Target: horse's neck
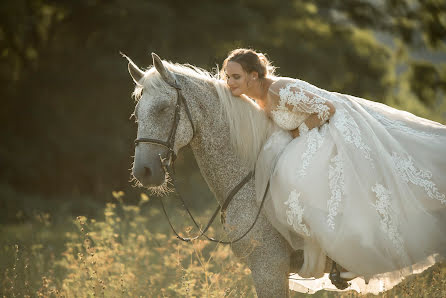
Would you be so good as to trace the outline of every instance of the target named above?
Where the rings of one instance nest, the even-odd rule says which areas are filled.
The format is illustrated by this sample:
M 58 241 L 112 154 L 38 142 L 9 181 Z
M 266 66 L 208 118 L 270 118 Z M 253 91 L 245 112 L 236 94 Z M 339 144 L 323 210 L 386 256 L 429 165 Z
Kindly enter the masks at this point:
M 193 151 L 202 175 L 211 190 L 215 195 L 218 201 L 222 203 L 230 191 L 247 175 L 249 171 L 247 167 L 243 165 L 235 154 L 230 142 L 228 125 L 223 121 L 216 120 L 220 112 L 218 103 L 218 99 L 210 100 L 207 96 L 200 104 L 207 115 L 202 115 L 200 123 L 198 123 L 198 129 L 199 133 L 190 144 Z
M 219 140 L 206 141 L 214 135 L 203 133 L 201 141 L 198 137 L 191 145 L 193 151 L 202 175 L 219 202 L 223 202 L 230 190 L 235 187 L 235 185 L 243 179 L 243 176 L 247 174 L 248 170 L 240 165 L 232 152 L 228 150 L 229 139 L 224 137 Z

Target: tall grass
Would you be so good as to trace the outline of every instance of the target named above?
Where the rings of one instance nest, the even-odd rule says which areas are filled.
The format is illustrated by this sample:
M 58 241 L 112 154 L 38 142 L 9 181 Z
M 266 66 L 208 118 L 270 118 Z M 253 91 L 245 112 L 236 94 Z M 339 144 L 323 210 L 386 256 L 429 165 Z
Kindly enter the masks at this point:
M 159 223 L 155 209 L 148 214 L 142 214 L 143 207 L 150 199 L 143 194 L 138 205 L 127 205 L 122 202 L 122 193 L 115 193 L 118 203 L 108 203 L 103 211 L 103 220 L 89 219 L 81 215 L 73 220 L 74 229 L 67 229 L 62 238 L 64 249 L 57 255 L 48 251 L 46 239 L 39 238 L 43 242 L 24 245 L 3 245 L 1 254 L 14 261 L 1 264 L 6 266 L 2 277 L 1 296 L 8 297 L 40 296 L 45 297 L 225 297 L 250 297 L 255 296 L 249 269 L 234 258 L 228 246 L 216 245 L 203 240 L 186 243 L 180 242 L 175 237 L 154 231 Z M 49 233 L 58 229 L 48 223 L 37 228 L 39 233 Z M 192 228 L 188 227 L 185 231 L 192 232 Z
M 164 232 L 160 226 L 166 226 L 165 221 L 160 222 L 159 210 L 152 206 L 147 208 L 151 200 L 144 194 L 137 205 L 124 204 L 122 192 L 114 192 L 115 203 L 108 203 L 100 216 L 89 218 L 82 216 L 62 222 L 54 223 L 48 214 L 36 215 L 33 221 L 17 225 L 1 226 L 0 251 L 1 281 L 0 296 L 5 297 L 212 297 L 254 297 L 255 293 L 249 269 L 234 257 L 229 246 L 218 245 L 202 240 L 184 243 Z M 386 297 L 446 297 L 446 265 L 438 264 L 421 275 L 411 277 L 394 289 L 380 296 Z M 346 293 L 342 294 L 320 291 L 312 297 L 355 297 L 356 293 Z M 185 233 L 194 233 L 193 227 L 185 227 Z M 183 221 L 182 217 L 177 219 L 177 224 Z M 292 293 L 292 297 L 298 297 L 297 293 Z

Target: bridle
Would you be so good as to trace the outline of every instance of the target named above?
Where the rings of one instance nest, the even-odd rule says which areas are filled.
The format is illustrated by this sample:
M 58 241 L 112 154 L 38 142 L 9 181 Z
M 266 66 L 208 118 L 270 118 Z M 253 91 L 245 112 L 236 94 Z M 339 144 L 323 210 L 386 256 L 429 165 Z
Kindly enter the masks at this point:
M 181 92 L 181 88 L 176 81 L 172 83 L 166 80 L 164 81 L 177 90 L 177 101 L 175 106 L 175 110 L 173 124 L 170 131 L 167 141 L 149 138 L 138 138 L 134 141 L 136 145 L 143 143 L 155 144 L 163 146 L 167 149 L 165 156 L 160 156 L 161 164 L 164 170 L 167 167 L 173 166 L 173 164 L 176 158 L 176 155 L 174 151 L 175 135 L 179 124 L 180 118 L 180 104 L 183 103 L 185 107 L 186 113 L 191 124 L 193 133 L 192 138 L 194 137 L 195 133 L 195 129 L 189 109 L 186 101 L 184 97 Z
M 180 120 L 180 115 L 181 103 L 183 103 L 188 118 L 192 127 L 193 132 L 192 137 L 193 138 L 195 134 L 195 129 L 188 105 L 181 91 L 182 89 L 175 79 L 174 83 L 163 78 L 167 84 L 176 89 L 177 95 L 177 101 L 175 107 L 175 111 L 173 123 L 167 141 L 149 138 L 138 138 L 134 141 L 136 146 L 142 143 L 161 145 L 167 149 L 164 156 L 160 154 L 159 156 L 163 170 L 169 175 L 172 180 L 172 184 L 175 188 L 176 182 L 173 168 L 176 157 L 174 150 L 175 136 Z M 254 175 L 254 171 L 251 171 L 243 180 L 234 187 L 228 195 L 223 204 L 218 206 L 205 228 L 202 230 L 197 222 L 187 207 L 185 202 L 180 194 L 176 192 L 188 214 L 200 232 L 197 236 L 189 238 L 185 238 L 179 235 L 175 230 L 168 216 L 162 198 L 160 201 L 165 215 L 172 230 L 178 239 L 187 242 L 197 239 L 203 236 L 210 241 L 225 244 L 231 244 L 237 242 L 246 236 L 252 229 L 256 223 L 263 207 L 269 187 L 269 180 L 267 185 L 258 211 L 254 221 L 251 225 L 249 229 L 236 239 L 232 241 L 228 241 L 218 240 L 208 236 L 205 234 L 215 219 L 218 213 L 221 211 L 221 220 L 224 224 L 225 218 L 226 210 L 234 196 Z

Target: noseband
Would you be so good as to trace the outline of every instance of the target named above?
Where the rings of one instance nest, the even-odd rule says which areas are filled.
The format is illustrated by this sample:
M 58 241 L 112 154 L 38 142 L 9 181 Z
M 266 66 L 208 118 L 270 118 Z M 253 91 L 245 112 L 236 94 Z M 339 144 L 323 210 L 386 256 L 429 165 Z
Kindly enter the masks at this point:
M 176 183 L 174 173 L 173 167 L 176 156 L 174 151 L 175 137 L 180 119 L 180 104 L 183 102 L 187 116 L 191 124 L 193 132 L 192 139 L 195 134 L 195 129 L 189 109 L 186 100 L 181 92 L 181 88 L 176 80 L 172 83 L 163 78 L 167 84 L 176 89 L 177 93 L 177 100 L 175 108 L 174 120 L 167 141 L 165 141 L 149 138 L 138 138 L 134 141 L 136 146 L 141 143 L 154 144 L 167 148 L 165 155 L 159 155 L 163 170 L 169 175 L 172 180 L 172 184 L 175 188 Z M 205 234 L 206 232 L 212 224 L 218 213 L 221 211 L 221 220 L 224 224 L 226 210 L 230 202 L 240 189 L 254 176 L 254 172 L 252 170 L 241 182 L 234 187 L 228 195 L 223 204 L 218 206 L 205 228 L 202 230 L 187 207 L 185 202 L 181 195 L 177 193 L 185 209 L 200 232 L 197 236 L 190 238 L 185 238 L 179 235 L 175 230 L 168 216 L 164 205 L 162 199 L 160 201 L 165 215 L 172 230 L 178 239 L 187 242 L 200 238 L 202 236 L 213 242 L 225 244 L 231 244 L 237 242 L 246 236 L 252 229 L 257 221 L 263 207 L 269 187 L 269 180 L 266 188 L 261 203 L 254 221 L 248 230 L 235 240 L 229 241 L 218 240 L 208 236 Z

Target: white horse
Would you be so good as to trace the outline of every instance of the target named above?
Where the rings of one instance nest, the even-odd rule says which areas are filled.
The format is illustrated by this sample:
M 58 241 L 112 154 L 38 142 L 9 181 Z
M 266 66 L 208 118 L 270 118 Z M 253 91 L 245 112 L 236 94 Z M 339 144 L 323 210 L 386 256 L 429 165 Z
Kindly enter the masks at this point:
M 180 116 L 173 146 L 175 153 L 186 145 L 190 145 L 202 175 L 221 205 L 229 192 L 254 168 L 257 155 L 266 140 L 277 128 L 253 102 L 232 96 L 225 84 L 207 72 L 195 67 L 163 62 L 156 54 L 152 54 L 154 66 L 143 73 L 129 58 L 129 71 L 136 85 L 134 95 L 137 100 L 135 115 L 138 125 L 137 138 L 148 138 L 166 141 L 174 123 L 174 114 L 178 94 L 171 84 L 178 84 L 190 110 L 190 120 L 183 103 L 180 107 Z M 277 232 L 262 213 L 252 230 L 240 241 L 232 244 L 232 250 L 239 259 L 245 262 L 251 270 L 258 297 L 289 297 L 288 277 L 292 266 L 299 266 L 297 259 L 292 261 L 293 252 L 287 241 Z M 225 229 L 228 233 L 229 239 L 235 239 L 244 233 L 254 221 L 259 207 L 256 203 L 254 179 L 250 179 L 239 191 L 229 205 L 226 214 Z M 165 153 L 166 149 L 158 144 L 140 143 L 136 146 L 133 169 L 133 174 L 142 186 L 158 190 L 166 186 L 166 178 L 161 163 L 159 155 Z

